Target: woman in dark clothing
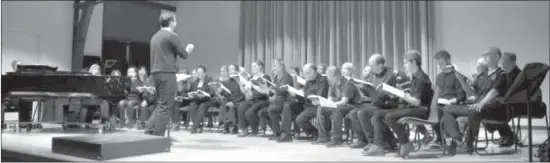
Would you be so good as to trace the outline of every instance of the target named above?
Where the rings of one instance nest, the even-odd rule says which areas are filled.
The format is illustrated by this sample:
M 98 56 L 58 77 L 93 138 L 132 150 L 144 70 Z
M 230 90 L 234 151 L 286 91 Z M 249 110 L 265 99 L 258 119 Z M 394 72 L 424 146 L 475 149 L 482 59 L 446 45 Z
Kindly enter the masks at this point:
M 206 68 L 203 66 L 198 66 L 197 71 L 197 81 L 193 83 L 192 88 L 197 91 L 193 91 L 199 93 L 193 93 L 189 94 L 189 98 L 193 100 L 188 107 L 189 112 L 193 125 L 191 129 L 191 133 L 197 133 L 199 128 L 203 129 L 200 125 L 207 111 L 211 107 L 216 106 L 216 101 L 212 98 L 215 92 L 208 84 L 214 80 L 206 75 Z
M 138 79 L 142 82 L 139 90 L 141 93 L 140 101 L 141 99 L 141 101 L 138 120 L 137 127 L 138 129 L 142 129 L 145 127 L 145 123 L 147 122 L 150 117 L 156 106 L 155 104 L 156 100 L 156 94 L 155 96 L 156 91 L 154 88 L 154 84 L 152 78 L 148 76 L 146 67 L 141 66 L 138 72 Z
M 236 65 L 231 65 L 227 67 L 223 66 L 221 69 L 220 74 L 224 81 L 220 82 L 231 92 L 223 91 L 220 86 L 216 91 L 225 98 L 220 105 L 220 118 L 223 123 L 224 131 L 225 134 L 229 134 L 232 128 L 231 134 L 238 134 L 237 118 L 237 114 L 236 109 L 239 105 L 245 99 L 244 95 L 241 90 L 239 82 L 236 81 L 238 80 L 229 76 L 237 75 L 238 71 Z
M 135 123 L 136 116 L 135 113 L 139 108 L 140 100 L 139 96 L 141 91 L 137 89 L 142 85 L 142 82 L 138 79 L 136 69 L 135 67 L 130 67 L 127 71 L 127 75 L 130 79 L 130 86 L 128 92 L 129 92 L 128 96 L 126 100 L 121 100 L 119 103 L 119 128 L 125 127 L 132 128 Z

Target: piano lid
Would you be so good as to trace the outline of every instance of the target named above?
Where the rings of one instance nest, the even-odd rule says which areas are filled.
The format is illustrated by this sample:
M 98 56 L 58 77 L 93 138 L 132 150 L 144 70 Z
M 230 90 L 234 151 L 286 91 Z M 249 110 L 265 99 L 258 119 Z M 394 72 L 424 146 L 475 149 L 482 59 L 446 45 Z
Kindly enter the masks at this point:
M 53 72 L 57 71 L 58 68 L 57 67 L 53 67 L 46 65 L 18 65 L 17 68 L 17 72 L 38 72 L 42 73 L 47 72 Z

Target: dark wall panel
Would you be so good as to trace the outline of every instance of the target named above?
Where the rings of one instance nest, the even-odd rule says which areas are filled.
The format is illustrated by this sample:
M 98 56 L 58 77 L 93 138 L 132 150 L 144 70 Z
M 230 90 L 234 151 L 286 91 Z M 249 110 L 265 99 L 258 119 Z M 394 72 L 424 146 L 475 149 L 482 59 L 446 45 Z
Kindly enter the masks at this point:
M 160 15 L 161 9 L 156 7 L 137 3 L 118 1 L 104 1 L 104 20 L 103 24 L 104 26 L 103 35 L 105 40 L 117 40 L 135 42 L 148 42 L 154 33 L 160 29 L 158 19 Z

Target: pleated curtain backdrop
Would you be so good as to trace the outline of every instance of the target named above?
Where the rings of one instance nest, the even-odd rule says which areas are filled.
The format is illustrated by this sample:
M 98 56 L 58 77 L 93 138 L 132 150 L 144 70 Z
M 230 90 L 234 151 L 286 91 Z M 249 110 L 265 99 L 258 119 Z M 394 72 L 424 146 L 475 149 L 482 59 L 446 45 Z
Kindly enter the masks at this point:
M 403 64 L 403 53 L 409 50 L 419 50 L 423 56 L 423 69 L 433 78 L 437 70 L 431 55 L 434 51 L 433 36 L 432 2 L 428 1 L 241 1 L 241 31 L 239 64 L 249 70 L 252 61 L 263 60 L 266 65 L 266 73 L 271 75 L 271 61 L 276 58 L 282 58 L 287 66 L 301 66 L 306 63 L 333 65 L 341 66 L 344 62 L 352 62 L 356 69 L 354 76 L 359 77 L 364 66 L 368 65 L 368 58 L 375 53 L 379 53 L 385 56 L 389 66 L 402 70 Z

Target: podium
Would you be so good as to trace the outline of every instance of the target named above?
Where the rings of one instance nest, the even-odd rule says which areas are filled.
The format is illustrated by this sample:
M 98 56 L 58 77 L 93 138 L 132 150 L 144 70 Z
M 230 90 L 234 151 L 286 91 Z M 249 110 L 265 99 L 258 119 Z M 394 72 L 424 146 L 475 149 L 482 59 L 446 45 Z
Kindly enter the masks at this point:
M 531 98 L 540 87 L 546 76 L 550 68 L 547 64 L 536 62 L 534 63 L 530 63 L 525 65 L 522 71 L 516 78 L 510 88 L 509 88 L 502 101 L 504 103 L 521 103 L 525 102 L 527 105 L 528 129 L 529 156 L 529 162 L 533 162 L 532 145 L 532 117 Z

